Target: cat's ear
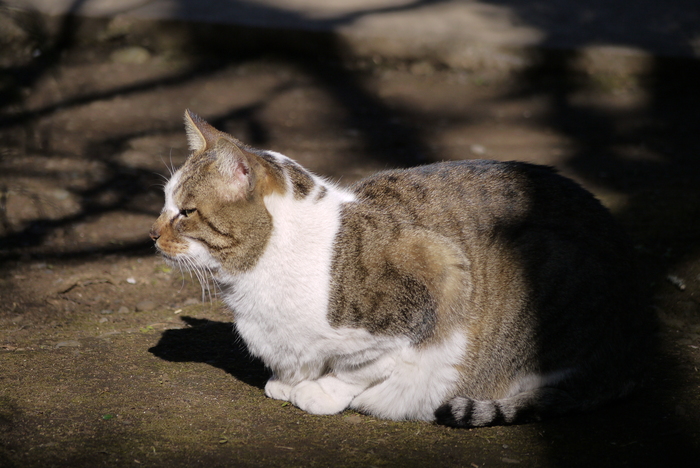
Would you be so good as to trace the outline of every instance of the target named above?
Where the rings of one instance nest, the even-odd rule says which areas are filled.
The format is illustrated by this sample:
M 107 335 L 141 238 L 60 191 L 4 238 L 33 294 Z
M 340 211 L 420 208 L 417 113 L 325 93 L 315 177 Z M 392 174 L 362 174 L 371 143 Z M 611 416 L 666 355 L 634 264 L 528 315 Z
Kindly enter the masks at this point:
M 202 152 L 209 147 L 213 147 L 220 138 L 221 133 L 196 114 L 189 110 L 185 111 L 184 117 L 186 132 L 190 150 L 194 153 Z
M 252 155 L 238 145 L 236 139 L 227 134 L 216 129 L 190 110 L 186 110 L 184 119 L 190 150 L 195 154 L 212 149 L 216 159 L 216 166 L 226 181 L 226 187 L 221 195 L 232 200 L 250 192 L 255 184 L 255 178 L 251 167 Z
M 231 188 L 236 193 L 246 193 L 252 190 L 255 184 L 255 180 L 254 173 L 251 169 L 251 158 L 246 151 L 238 146 L 233 142 L 226 138 L 219 138 L 215 144 L 214 148 L 216 155 L 216 165 L 220 173 L 224 176 Z

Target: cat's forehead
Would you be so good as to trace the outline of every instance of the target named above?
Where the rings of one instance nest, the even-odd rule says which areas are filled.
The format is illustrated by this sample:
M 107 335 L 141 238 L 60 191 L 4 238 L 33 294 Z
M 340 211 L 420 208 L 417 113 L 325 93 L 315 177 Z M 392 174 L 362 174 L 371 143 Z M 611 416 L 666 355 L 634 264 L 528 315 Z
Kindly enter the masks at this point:
M 175 200 L 174 201 L 176 189 L 178 191 L 181 184 L 182 172 L 181 170 L 178 170 L 170 179 L 167 183 L 164 189 L 165 203 L 163 209 L 164 212 L 170 212 L 175 213 L 179 212 L 179 209 Z
M 167 183 L 164 189 L 166 201 L 165 209 L 181 208 L 181 204 L 185 201 L 184 199 L 195 195 L 209 184 L 206 182 L 212 178 L 212 173 L 205 170 L 209 165 L 210 161 L 205 158 L 195 158 L 190 157 L 183 166 L 178 169 Z

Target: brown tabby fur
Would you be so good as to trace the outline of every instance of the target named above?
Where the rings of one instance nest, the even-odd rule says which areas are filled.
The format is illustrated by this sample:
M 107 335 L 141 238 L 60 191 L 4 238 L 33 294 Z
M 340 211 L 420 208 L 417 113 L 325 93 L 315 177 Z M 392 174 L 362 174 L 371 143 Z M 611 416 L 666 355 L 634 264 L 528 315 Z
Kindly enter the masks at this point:
M 366 330 L 371 336 L 405 338 L 418 356 L 445 343 L 458 332 L 467 338 L 466 350 L 455 365 L 460 377 L 442 405 L 433 409 L 439 423 L 461 426 L 509 423 L 592 408 L 629 392 L 646 360 L 652 324 L 629 243 L 606 209 L 587 191 L 547 167 L 518 162 L 460 161 L 378 173 L 348 189 L 355 200 L 339 204 L 339 227 L 333 242 L 328 284 L 298 286 L 330 290 L 323 320 L 336 330 Z M 211 257 L 221 265 L 220 277 L 229 282 L 231 305 L 242 310 L 248 306 L 235 295 L 235 281 L 226 279 L 256 269 L 278 227 L 266 204 L 269 197 L 289 197 L 310 209 L 332 202 L 340 191 L 282 155 L 252 149 L 188 112 L 187 129 L 193 152 L 168 191 L 173 208 L 164 211 L 153 227 L 152 236 L 165 256 L 175 260 L 188 249 L 188 238 L 204 246 Z M 249 313 L 239 312 L 241 332 L 253 351 L 267 349 L 265 339 L 245 330 L 249 315 L 274 330 L 275 318 L 253 308 Z M 304 363 L 308 381 L 330 373 L 343 356 L 321 356 L 318 364 Z M 298 375 L 277 362 L 276 355 L 258 351 L 277 376 Z M 558 376 L 551 384 L 527 386 L 538 376 Z M 350 407 L 371 411 L 360 395 Z M 296 249 L 303 249 L 304 238 L 294 239 Z
M 483 400 L 500 400 L 518 374 L 553 372 L 560 368 L 587 366 L 583 379 L 571 379 L 567 391 L 576 395 L 597 395 L 592 400 L 606 399 L 609 386 L 624 394 L 629 384 L 618 381 L 636 373 L 635 367 L 645 354 L 643 345 L 648 319 L 629 244 L 607 211 L 588 192 L 545 167 L 516 162 L 462 161 L 382 173 L 361 182 L 352 188 L 365 203 L 346 207 L 334 262 L 332 307 L 328 317 L 332 324 L 364 327 L 375 333 L 408 333 L 417 345 L 439 340 L 456 327 L 465 327 L 473 343 L 462 365 L 461 395 Z

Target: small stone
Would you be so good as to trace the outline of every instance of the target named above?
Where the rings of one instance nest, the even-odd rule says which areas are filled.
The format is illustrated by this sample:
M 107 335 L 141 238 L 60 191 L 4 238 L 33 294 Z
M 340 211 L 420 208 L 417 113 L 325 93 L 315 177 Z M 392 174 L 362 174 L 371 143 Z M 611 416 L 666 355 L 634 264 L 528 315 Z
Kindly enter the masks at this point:
M 667 280 L 681 291 L 684 291 L 686 288 L 686 284 L 684 280 L 680 277 L 675 275 L 669 275 L 667 276 Z
M 102 317 L 99 321 L 99 323 L 104 323 L 108 322 L 108 318 L 104 317 Z
M 143 47 L 136 46 L 122 48 L 115 51 L 110 55 L 110 59 L 114 62 L 128 64 L 142 64 L 148 61 L 151 57 L 151 53 Z
M 102 41 L 108 41 L 125 36 L 129 33 L 134 23 L 134 19 L 128 15 L 118 14 L 111 19 L 104 30 L 98 35 L 98 39 Z
M 100 336 L 97 337 L 101 339 L 106 339 L 108 338 L 122 333 L 123 332 L 117 331 L 111 331 L 100 335 Z
M 118 310 L 117 312 L 120 314 L 125 314 L 130 312 L 130 309 L 125 306 L 121 306 Z
M 183 305 L 185 306 L 189 306 L 196 305 L 200 304 L 200 300 L 194 298 L 190 298 L 186 300 Z
M 72 347 L 81 347 L 82 345 L 79 341 L 75 340 L 66 340 L 68 341 L 63 341 L 56 344 L 55 348 Z
M 150 300 L 146 300 L 140 302 L 136 304 L 136 311 L 139 312 L 150 311 L 154 310 L 157 306 L 156 302 Z
M 352 414 L 345 417 L 344 418 L 345 421 L 351 424 L 358 424 L 362 423 L 363 419 L 360 415 L 356 414 Z
M 130 277 L 126 279 L 126 282 L 130 284 L 136 284 L 136 279 L 132 277 Z
M 486 153 L 486 148 L 482 145 L 476 144 L 474 144 L 470 146 L 470 151 L 474 154 L 478 155 L 482 155 Z
M 109 309 L 104 309 L 100 311 L 101 314 L 108 315 L 113 314 L 113 311 Z
M 71 194 L 67 190 L 61 189 L 56 189 L 51 192 L 52 196 L 58 200 L 65 200 L 69 198 Z
M 435 73 L 435 67 L 431 63 L 423 61 L 413 63 L 410 67 L 410 72 L 415 75 L 424 76 L 429 76 Z

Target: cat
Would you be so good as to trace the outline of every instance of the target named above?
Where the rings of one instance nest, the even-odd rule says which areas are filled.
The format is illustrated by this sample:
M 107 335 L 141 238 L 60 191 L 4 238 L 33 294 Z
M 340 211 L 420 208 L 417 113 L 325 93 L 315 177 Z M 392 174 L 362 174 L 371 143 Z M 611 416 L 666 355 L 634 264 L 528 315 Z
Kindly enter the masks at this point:
M 427 420 L 461 428 L 525 422 L 594 408 L 627 394 L 637 381 L 649 346 L 643 296 L 632 261 L 633 250 L 609 213 L 588 191 L 548 167 L 521 162 L 470 160 L 439 163 L 378 173 L 344 189 L 314 174 L 277 152 L 257 150 L 218 130 L 190 111 L 185 111 L 185 125 L 191 154 L 165 185 L 165 207 L 149 233 L 159 251 L 169 262 L 213 276 L 234 316 L 235 327 L 250 351 L 270 368 L 272 375 L 264 389 L 269 398 L 285 400 L 312 414 L 335 414 L 349 408 L 381 418 Z

